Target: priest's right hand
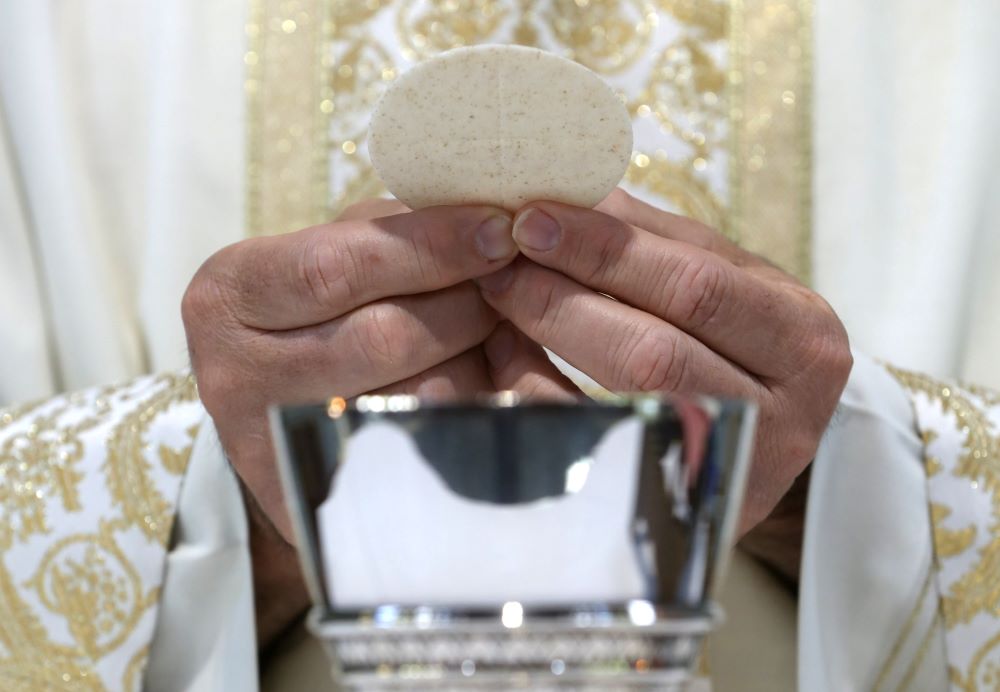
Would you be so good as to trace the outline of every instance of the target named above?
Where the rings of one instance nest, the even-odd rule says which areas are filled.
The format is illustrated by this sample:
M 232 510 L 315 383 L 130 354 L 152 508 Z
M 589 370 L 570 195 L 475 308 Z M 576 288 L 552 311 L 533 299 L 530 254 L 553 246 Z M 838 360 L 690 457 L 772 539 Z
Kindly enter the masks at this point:
M 438 207 L 412 212 L 396 202 L 376 200 L 351 208 L 337 221 L 286 235 L 248 239 L 223 249 L 206 261 L 188 287 L 181 307 L 200 398 L 213 419 L 226 454 L 251 495 L 285 540 L 292 544 L 292 533 L 279 486 L 265 411 L 270 404 L 317 401 L 336 395 L 348 398 L 371 391 L 399 390 L 435 397 L 458 396 L 495 388 L 481 345 L 500 322 L 470 280 L 494 272 L 516 257 L 509 213 L 490 207 Z

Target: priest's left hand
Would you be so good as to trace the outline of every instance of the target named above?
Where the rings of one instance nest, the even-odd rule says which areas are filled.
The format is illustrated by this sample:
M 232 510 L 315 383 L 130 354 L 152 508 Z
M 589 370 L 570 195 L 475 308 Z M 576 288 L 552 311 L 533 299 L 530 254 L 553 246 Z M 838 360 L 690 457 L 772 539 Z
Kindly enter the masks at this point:
M 741 525 L 741 535 L 767 517 L 813 458 L 851 371 L 852 359 L 845 328 L 823 298 L 765 260 L 742 249 L 701 223 L 651 207 L 618 190 L 593 211 L 545 201 L 526 206 L 515 217 L 514 236 L 522 255 L 514 264 L 477 281 L 487 301 L 530 339 L 546 347 L 612 391 L 656 391 L 682 394 L 703 393 L 754 400 L 760 409 L 757 443 Z

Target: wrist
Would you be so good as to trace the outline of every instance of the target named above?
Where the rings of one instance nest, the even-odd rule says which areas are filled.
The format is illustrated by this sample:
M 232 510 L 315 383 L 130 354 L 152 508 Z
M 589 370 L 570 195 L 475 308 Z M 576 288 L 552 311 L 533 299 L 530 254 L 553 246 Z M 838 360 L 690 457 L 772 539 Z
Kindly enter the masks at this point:
M 264 649 L 270 644 L 306 610 L 309 604 L 309 598 L 304 582 L 296 548 L 282 536 L 241 480 L 240 486 L 247 518 L 254 587 L 254 601 L 258 649 Z
M 774 571 L 794 588 L 798 585 L 805 525 L 805 515 L 811 472 L 811 463 L 795 480 L 791 487 L 771 513 L 740 540 L 739 544 L 742 548 Z

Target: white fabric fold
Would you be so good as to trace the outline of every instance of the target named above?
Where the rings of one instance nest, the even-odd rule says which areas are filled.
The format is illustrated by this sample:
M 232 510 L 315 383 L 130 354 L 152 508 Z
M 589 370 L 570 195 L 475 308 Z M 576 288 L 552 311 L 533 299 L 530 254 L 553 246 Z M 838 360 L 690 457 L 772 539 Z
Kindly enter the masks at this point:
M 179 500 L 172 545 L 167 560 L 158 618 L 145 679 L 145 689 L 149 692 L 213 692 L 230 689 L 253 692 L 257 689 L 257 660 L 252 573 L 248 542 L 248 528 L 241 495 L 236 479 L 223 454 L 214 427 L 206 419 L 196 440 Z
M 855 367 L 832 424 L 823 441 L 812 470 L 800 585 L 799 622 L 799 688 L 811 692 L 847 692 L 873 689 L 877 682 L 897 684 L 914 668 L 910 690 L 943 690 L 947 683 L 943 630 L 933 627 L 937 599 L 931 572 L 933 555 L 922 442 L 915 427 L 912 410 L 906 393 L 884 368 L 861 354 L 855 354 Z M 923 636 L 929 637 L 920 661 Z

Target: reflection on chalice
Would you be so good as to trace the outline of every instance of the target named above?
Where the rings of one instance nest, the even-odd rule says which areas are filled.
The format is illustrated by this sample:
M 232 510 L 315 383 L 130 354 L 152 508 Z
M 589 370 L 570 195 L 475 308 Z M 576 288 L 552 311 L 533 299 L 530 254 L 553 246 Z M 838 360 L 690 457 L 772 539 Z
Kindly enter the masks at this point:
M 704 638 L 721 616 L 713 601 L 737 519 L 751 443 L 754 409 L 745 403 L 703 398 L 682 399 L 643 395 L 607 402 L 553 403 L 521 402 L 509 392 L 469 404 L 427 404 L 411 396 L 363 396 L 349 404 L 338 397 L 323 405 L 285 407 L 272 411 L 283 482 L 314 607 L 309 617 L 310 630 L 326 644 L 338 679 L 349 689 L 680 689 L 689 677 Z

